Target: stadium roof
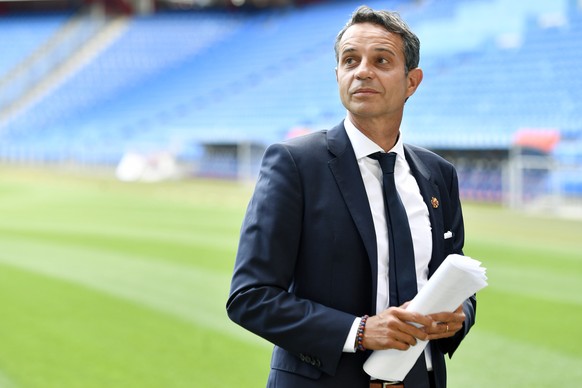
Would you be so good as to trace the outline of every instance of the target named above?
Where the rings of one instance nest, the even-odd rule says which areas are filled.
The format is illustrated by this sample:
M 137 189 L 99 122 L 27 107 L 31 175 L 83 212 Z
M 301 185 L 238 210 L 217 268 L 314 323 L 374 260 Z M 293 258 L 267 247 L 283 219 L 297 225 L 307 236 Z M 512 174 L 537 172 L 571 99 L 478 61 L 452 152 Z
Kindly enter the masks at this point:
M 0 13 L 23 12 L 71 11 L 74 11 L 87 5 L 102 4 L 105 8 L 111 12 L 135 13 L 148 12 L 154 12 L 157 10 L 169 9 L 178 10 L 187 10 L 208 8 L 223 9 L 260 9 L 293 6 L 299 6 L 314 3 L 321 3 L 325 0 L 0 0 Z

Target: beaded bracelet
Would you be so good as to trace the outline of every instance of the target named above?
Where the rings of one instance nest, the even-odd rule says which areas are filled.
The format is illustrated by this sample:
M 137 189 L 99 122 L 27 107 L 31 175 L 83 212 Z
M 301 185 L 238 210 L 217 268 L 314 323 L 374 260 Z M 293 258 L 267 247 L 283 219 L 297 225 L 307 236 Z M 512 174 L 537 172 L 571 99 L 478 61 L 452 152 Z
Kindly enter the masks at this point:
M 369 316 L 368 315 L 364 315 L 361 319 L 357 332 L 357 350 L 361 351 L 365 351 L 366 350 L 364 346 L 363 345 L 363 336 L 365 328 L 366 322 Z

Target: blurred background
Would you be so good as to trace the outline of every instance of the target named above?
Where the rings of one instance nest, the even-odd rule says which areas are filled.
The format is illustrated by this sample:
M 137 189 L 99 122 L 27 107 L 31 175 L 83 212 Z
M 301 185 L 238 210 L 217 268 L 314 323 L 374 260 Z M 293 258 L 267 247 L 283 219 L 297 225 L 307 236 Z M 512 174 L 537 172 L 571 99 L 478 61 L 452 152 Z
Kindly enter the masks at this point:
M 0 0 L 0 388 L 81 388 L 261 387 L 266 382 L 271 346 L 228 321 L 225 310 L 240 225 L 267 144 L 336 125 L 346 116 L 337 93 L 333 44 L 337 33 L 361 2 L 349 0 Z M 420 37 L 424 81 L 406 105 L 402 131 L 406 142 L 430 148 L 457 166 L 467 232 L 465 254 L 484 262 L 490 285 L 480 293 L 477 323 L 449 365 L 449 387 L 576 387 L 582 380 L 582 348 L 578 339 L 582 318 L 582 147 L 582 0 L 369 0 L 369 7 L 397 10 Z
M 32 1 L 0 1 L 0 163 L 44 165 L 72 165 L 114 171 L 121 180 L 159 180 L 198 176 L 254 180 L 264 147 L 271 142 L 338 124 L 345 114 L 336 92 L 333 45 L 335 35 L 359 1 L 257 0 L 36 0 Z M 398 10 L 422 40 L 421 65 L 425 72 L 424 83 L 408 104 L 403 127 L 406 141 L 433 149 L 454 162 L 459 169 L 462 193 L 466 198 L 570 214 L 580 207 L 582 191 L 582 80 L 578 75 L 582 51 L 582 2 L 578 0 L 454 0 L 446 1 L 412 0 L 375 1 L 366 2 L 372 7 Z

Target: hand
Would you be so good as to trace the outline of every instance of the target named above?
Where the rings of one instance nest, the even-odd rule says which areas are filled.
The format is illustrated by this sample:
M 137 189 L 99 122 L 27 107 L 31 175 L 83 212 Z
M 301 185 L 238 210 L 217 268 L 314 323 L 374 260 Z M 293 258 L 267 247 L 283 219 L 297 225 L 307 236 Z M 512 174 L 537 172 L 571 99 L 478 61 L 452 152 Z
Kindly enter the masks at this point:
M 439 313 L 428 315 L 434 322 L 429 326 L 425 326 L 424 330 L 428 335 L 428 339 L 431 340 L 452 337 L 462 328 L 465 320 L 465 315 L 461 305 L 453 313 Z
M 433 330 L 437 329 L 432 327 L 437 323 L 432 317 L 409 311 L 405 309 L 408 303 L 398 307 L 392 307 L 384 311 L 379 314 L 368 318 L 363 336 L 363 346 L 367 349 L 373 350 L 388 349 L 392 348 L 400 350 L 406 350 L 417 343 L 417 339 L 424 340 L 428 340 L 433 332 L 429 333 L 424 328 L 429 327 Z M 440 318 L 447 318 L 443 317 L 437 316 Z

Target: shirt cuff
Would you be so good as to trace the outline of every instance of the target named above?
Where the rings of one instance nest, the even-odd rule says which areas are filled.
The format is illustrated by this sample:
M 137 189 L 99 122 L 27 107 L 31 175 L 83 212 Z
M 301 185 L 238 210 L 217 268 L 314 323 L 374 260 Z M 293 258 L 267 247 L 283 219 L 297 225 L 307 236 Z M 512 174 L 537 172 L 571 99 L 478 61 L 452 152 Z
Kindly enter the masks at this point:
M 357 332 L 361 319 L 360 317 L 356 317 L 353 322 L 343 347 L 343 352 L 348 353 L 355 353 L 356 351 L 356 346 Z

